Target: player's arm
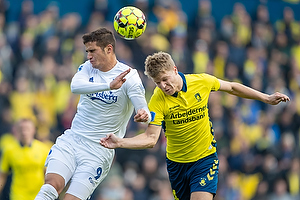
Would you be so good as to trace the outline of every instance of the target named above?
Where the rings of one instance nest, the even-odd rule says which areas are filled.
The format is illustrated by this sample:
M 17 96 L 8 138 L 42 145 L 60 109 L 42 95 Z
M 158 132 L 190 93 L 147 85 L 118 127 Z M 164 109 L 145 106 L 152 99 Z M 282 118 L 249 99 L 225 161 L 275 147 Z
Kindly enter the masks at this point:
M 1 194 L 4 187 L 6 183 L 7 179 L 8 176 L 10 172 L 10 168 L 11 166 L 9 162 L 9 155 L 11 154 L 7 153 L 10 151 L 5 151 L 3 150 L 1 151 L 2 155 L 1 153 L 0 168 L 0 194 Z
M 150 113 L 148 109 L 149 108 L 142 108 L 140 109 L 139 109 L 134 117 L 134 121 L 136 122 L 149 123 L 150 123 L 151 119 Z
M 125 85 L 128 97 L 129 97 L 135 109 L 136 115 L 135 113 L 134 120 L 135 122 L 150 123 L 151 119 L 150 111 L 149 111 L 147 103 L 145 96 L 145 90 L 141 80 L 138 74 L 137 70 L 133 69 Z
M 268 104 L 275 105 L 283 101 L 283 102 L 290 101 L 289 97 L 287 95 L 277 92 L 273 94 L 269 95 L 256 90 L 239 83 L 235 82 L 230 82 L 218 79 L 220 83 L 220 91 L 224 91 L 230 94 L 240 97 L 250 99 L 258 100 Z
M 150 123 L 151 119 L 151 117 L 150 112 L 148 108 L 146 99 L 143 91 L 139 89 L 135 89 L 134 91 L 130 91 L 130 93 L 134 93 L 135 94 L 131 94 L 130 97 L 132 103 L 135 109 L 136 113 L 134 117 L 134 120 L 135 122 Z
M 148 125 L 148 127 L 145 132 L 134 137 L 128 138 L 120 138 L 115 135 L 116 134 L 110 133 L 104 138 L 100 138 L 100 144 L 105 147 L 111 149 L 119 148 L 136 149 L 140 149 L 153 148 L 157 142 L 160 135 L 161 130 L 161 126 L 152 125 Z
M 100 83 L 90 82 L 89 79 L 90 78 L 87 72 L 85 67 L 84 66 L 81 70 L 76 73 L 72 79 L 71 84 L 71 89 L 72 93 L 77 94 L 89 94 L 97 92 L 105 91 L 110 90 L 119 89 L 123 84 L 126 81 L 125 76 L 129 73 L 131 69 L 130 68 L 127 70 L 119 74 L 113 81 L 108 84 L 109 83 Z
M 134 107 L 136 111 L 136 115 L 135 113 L 134 120 L 135 122 L 150 123 L 151 119 L 150 111 L 149 111 L 145 97 L 143 94 L 138 94 L 140 95 L 136 95 L 131 98 L 131 101 L 134 106 Z
M 8 174 L 1 171 L 0 172 L 0 193 L 1 195 L 4 186 L 5 186 L 7 179 Z

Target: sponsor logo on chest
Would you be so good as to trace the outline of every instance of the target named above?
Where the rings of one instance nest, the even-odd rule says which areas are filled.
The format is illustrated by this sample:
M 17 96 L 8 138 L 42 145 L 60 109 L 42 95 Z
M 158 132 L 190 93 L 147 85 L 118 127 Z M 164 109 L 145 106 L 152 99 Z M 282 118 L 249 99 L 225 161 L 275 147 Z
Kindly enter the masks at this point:
M 87 94 L 88 97 L 92 100 L 99 100 L 107 104 L 109 104 L 116 103 L 118 99 L 118 96 L 116 95 L 111 91 L 102 91 L 104 92 L 99 92 L 91 94 Z
M 86 95 L 92 100 L 99 100 L 107 104 L 109 104 L 116 103 L 118 99 L 118 96 L 116 95 L 111 91 L 102 91 L 104 92 L 100 92 L 89 94 Z M 89 82 L 94 82 L 94 77 L 90 77 L 89 80 Z

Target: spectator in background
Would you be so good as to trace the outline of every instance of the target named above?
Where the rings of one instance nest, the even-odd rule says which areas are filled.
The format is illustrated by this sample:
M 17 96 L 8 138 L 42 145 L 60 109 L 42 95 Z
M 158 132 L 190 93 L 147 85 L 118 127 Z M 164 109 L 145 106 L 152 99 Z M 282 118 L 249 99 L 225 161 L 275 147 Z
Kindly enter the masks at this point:
M 11 103 L 12 116 L 14 121 L 17 121 L 22 118 L 28 118 L 33 119 L 36 123 L 36 118 L 34 112 L 34 104 L 35 100 L 33 91 L 31 89 L 31 84 L 30 80 L 26 77 L 25 76 L 21 76 L 16 79 L 15 88 L 10 94 L 9 98 Z
M 10 144 L 6 144 L 1 157 L 0 180 L 0 191 L 2 191 L 4 185 L 9 174 L 11 169 L 12 175 L 12 179 L 10 196 L 10 200 L 25 200 L 34 199 L 38 192 L 44 181 L 44 171 L 45 169 L 44 164 L 48 153 L 50 148 L 42 142 L 35 139 L 34 138 L 36 131 L 35 125 L 33 121 L 29 119 L 22 119 L 17 122 L 15 129 L 15 138 L 16 142 L 11 142 L 14 140 L 10 140 Z
M 298 198 L 299 200 L 300 196 L 300 161 L 299 157 L 294 157 L 291 163 L 291 166 L 287 173 L 287 177 L 286 177 L 289 187 L 289 191 L 291 195 L 292 196 L 296 199 Z
M 256 19 L 254 19 L 256 22 L 261 23 L 268 26 L 272 26 L 272 23 L 270 21 L 270 16 L 269 16 L 270 14 L 267 6 L 266 6 L 262 4 L 258 5 L 258 6 L 256 10 Z
M 300 27 L 299 22 L 296 21 L 294 16 L 294 12 L 292 8 L 290 7 L 285 7 L 283 11 L 283 19 L 276 21 L 275 28 L 277 32 L 283 32 L 287 35 L 289 39 L 289 43 L 291 44 L 295 42 L 299 41 L 300 33 Z
M 8 81 L 12 81 L 13 79 L 13 61 L 15 57 L 12 51 L 12 50 L 11 46 L 7 43 L 6 37 L 5 35 L 0 33 L 0 82 L 3 80 Z M 1 20 L 1 12 L 0 14 L 0 22 Z M 1 21 L 0 23 L 1 25 Z
M 242 3 L 238 2 L 234 4 L 233 11 L 231 18 L 233 22 L 236 32 L 236 36 L 238 37 L 243 45 L 244 46 L 248 45 L 249 41 L 250 42 L 252 35 L 252 29 L 251 25 L 252 21 L 251 16 L 247 12 L 244 5 Z
M 34 2 L 31 0 L 26 0 L 22 2 L 21 9 L 19 16 L 19 19 L 18 20 L 20 25 L 21 31 L 24 31 L 25 27 L 27 27 L 26 23 L 28 17 L 33 16 L 34 6 Z
M 200 40 L 200 39 L 195 42 L 195 48 L 193 52 L 192 58 L 194 66 L 193 71 L 193 73 L 202 73 L 207 72 L 208 64 L 210 61 L 208 53 L 208 48 L 206 43 L 204 40 Z
M 274 188 L 274 193 L 269 196 L 269 199 L 272 200 L 297 200 L 291 196 L 288 192 L 288 188 L 286 180 L 285 180 L 282 178 L 278 178 L 278 179 L 274 181 L 276 182 L 272 184 Z
M 269 200 L 268 191 L 269 187 L 269 183 L 266 182 L 266 181 L 262 181 L 258 184 L 257 189 L 255 196 L 251 199 L 254 200 Z
M 9 127 L 10 128 L 5 129 L 5 127 L 0 127 L 2 128 L 0 130 L 4 129 L 4 130 L 1 135 L 0 140 L 0 159 L 4 150 L 8 147 L 14 146 L 17 142 L 18 144 L 18 137 L 16 129 L 17 123 L 13 124 L 12 122 Z M 0 192 L 0 199 L 3 200 L 9 199 L 10 195 L 10 188 L 12 179 L 12 175 L 11 170 L 6 177 L 6 179 L 5 183 L 0 183 L 2 184 L 4 184 L 0 186 L 1 189 Z M 9 119 L 11 117 L 10 110 L 11 109 L 7 108 L 1 112 L 3 117 L 1 124 L 1 126 L 5 126 L 6 123 L 9 123 L 13 120 Z M 0 164 L 1 166 L 1 162 L 0 160 Z
M 210 29 L 214 29 L 215 27 L 215 20 L 212 14 L 212 8 L 211 1 L 209 0 L 201 0 L 197 1 L 199 2 L 197 14 L 197 16 L 195 20 L 196 26 L 199 28 L 205 26 L 205 27 L 209 27 Z
M 1 81 L 0 84 L 0 125 L 0 137 L 4 134 L 11 131 L 12 123 L 13 120 L 12 119 L 11 104 L 8 95 L 11 91 L 12 90 L 11 85 L 8 81 Z
M 225 77 L 225 66 L 226 66 L 228 62 L 228 58 L 229 54 L 228 45 L 226 42 L 222 41 L 217 41 L 216 44 L 215 54 L 213 58 L 213 62 L 214 68 L 213 74 L 217 77 L 221 79 L 224 79 Z

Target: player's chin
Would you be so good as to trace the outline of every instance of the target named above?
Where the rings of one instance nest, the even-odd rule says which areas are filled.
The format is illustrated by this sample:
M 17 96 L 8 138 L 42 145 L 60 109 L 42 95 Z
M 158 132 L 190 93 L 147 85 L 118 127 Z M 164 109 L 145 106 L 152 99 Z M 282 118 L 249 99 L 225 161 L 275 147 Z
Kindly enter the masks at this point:
M 168 95 L 173 95 L 175 92 L 172 90 L 166 90 L 164 93 Z
M 99 64 L 97 65 L 95 61 L 90 61 L 91 64 L 93 68 L 98 69 L 99 68 Z

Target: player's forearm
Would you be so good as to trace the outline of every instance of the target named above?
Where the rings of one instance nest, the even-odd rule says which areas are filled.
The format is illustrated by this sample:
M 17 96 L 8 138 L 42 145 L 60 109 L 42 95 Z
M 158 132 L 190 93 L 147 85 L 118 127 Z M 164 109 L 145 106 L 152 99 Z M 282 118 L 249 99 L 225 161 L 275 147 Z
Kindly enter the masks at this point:
M 134 149 L 142 149 L 153 148 L 157 142 L 157 139 L 158 141 L 160 131 L 157 131 L 149 132 L 149 125 L 148 128 L 145 133 L 143 133 L 131 138 L 123 138 L 118 142 L 118 146 L 119 148 Z
M 140 149 L 153 148 L 157 142 L 161 132 L 161 126 L 153 125 L 148 125 L 148 127 L 145 132 L 134 137 L 128 138 L 121 138 L 117 137 L 114 133 L 110 133 L 106 135 L 106 137 L 100 139 L 100 145 L 101 145 L 106 148 L 112 149 L 119 148 L 136 149 Z
M 155 145 L 157 141 L 157 138 L 153 137 L 155 136 L 150 136 L 145 133 L 143 133 L 131 138 L 123 138 L 118 142 L 118 146 L 119 148 L 136 149 L 140 149 L 153 148 Z
M 0 194 L 1 194 L 6 182 L 7 178 L 7 174 L 2 172 L 0 172 Z
M 232 88 L 232 90 L 228 93 L 235 95 L 239 97 L 250 99 L 258 100 L 264 102 L 264 103 L 268 103 L 268 99 L 269 95 L 256 90 L 246 86 L 239 83 L 233 82 L 232 84 L 231 82 Z
M 132 103 L 134 106 L 136 113 L 139 113 L 139 110 L 142 109 L 147 113 L 148 117 L 148 118 L 147 122 L 141 122 L 145 124 L 146 124 L 150 123 L 151 119 L 151 115 L 149 110 L 147 104 L 145 97 L 144 98 L 143 94 L 139 94 L 141 95 L 137 95 L 131 98 Z
M 84 80 L 80 79 L 75 79 L 77 80 L 72 80 L 71 85 L 71 89 L 72 93 L 77 94 L 89 94 L 97 92 L 110 90 L 110 88 L 109 83 L 98 83 L 88 82 Z

